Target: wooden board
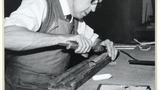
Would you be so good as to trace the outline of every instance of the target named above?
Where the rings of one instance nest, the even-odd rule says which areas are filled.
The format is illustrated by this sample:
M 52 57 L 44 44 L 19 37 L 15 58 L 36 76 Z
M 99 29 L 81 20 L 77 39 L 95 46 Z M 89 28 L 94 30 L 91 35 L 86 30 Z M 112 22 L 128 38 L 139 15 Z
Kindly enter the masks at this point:
M 111 60 L 112 59 L 108 57 L 107 53 L 104 53 L 100 55 L 94 55 L 92 56 L 88 59 L 83 61 L 79 64 L 69 69 L 64 73 L 60 76 L 52 80 L 51 80 L 49 84 L 50 84 L 49 90 L 75 90 L 83 84 L 99 71 L 107 65 Z

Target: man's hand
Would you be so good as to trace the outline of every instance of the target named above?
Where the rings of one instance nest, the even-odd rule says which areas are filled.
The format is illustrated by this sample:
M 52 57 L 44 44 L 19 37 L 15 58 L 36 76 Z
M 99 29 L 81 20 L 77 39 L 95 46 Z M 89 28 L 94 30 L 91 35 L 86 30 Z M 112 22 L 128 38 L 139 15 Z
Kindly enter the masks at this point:
M 71 46 L 73 44 L 69 42 L 76 42 L 78 44 L 78 48 L 76 50 L 75 48 L 75 53 L 84 54 L 88 53 L 91 49 L 92 44 L 91 40 L 88 39 L 82 35 L 75 35 L 67 38 L 67 44 L 68 42 Z M 69 46 L 66 48 L 68 49 L 71 47 Z
M 109 56 L 110 56 L 112 60 L 115 60 L 117 56 L 118 51 L 114 46 L 113 42 L 108 39 L 105 40 L 100 43 L 100 45 L 106 46 L 107 51 Z

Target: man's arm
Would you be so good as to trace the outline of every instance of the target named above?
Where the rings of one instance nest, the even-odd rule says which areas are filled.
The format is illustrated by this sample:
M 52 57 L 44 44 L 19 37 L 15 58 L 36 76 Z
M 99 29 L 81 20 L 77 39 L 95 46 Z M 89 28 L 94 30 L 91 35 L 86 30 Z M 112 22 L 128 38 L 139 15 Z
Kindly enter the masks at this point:
M 108 55 L 110 56 L 113 61 L 116 57 L 117 53 L 118 52 L 116 48 L 114 47 L 113 42 L 108 39 L 107 39 L 103 41 L 99 38 L 98 37 L 98 36 L 95 32 L 94 34 L 94 30 L 90 27 L 83 21 L 81 22 L 79 22 L 78 31 L 78 33 L 84 35 L 84 36 L 92 41 L 92 47 L 94 50 L 98 50 L 97 47 L 98 49 L 97 45 L 102 45 L 106 47 Z
M 51 46 L 57 45 L 59 43 L 68 43 L 69 41 L 73 41 L 77 42 L 79 46 L 75 51 L 75 53 L 84 53 L 89 52 L 89 51 L 91 47 L 91 41 L 88 39 L 84 37 L 82 36 L 84 35 L 56 35 L 56 34 L 54 35 L 37 32 L 29 30 L 27 28 L 16 26 L 8 26 L 6 27 L 5 28 L 5 48 L 7 49 L 19 51 L 33 49 L 42 47 Z
M 18 51 L 37 48 L 48 46 L 56 45 L 61 42 L 65 42 L 66 39 L 60 35 L 53 35 L 42 33 L 32 31 L 27 29 L 27 28 L 16 26 L 9 26 L 5 27 L 5 32 L 4 30 L 5 36 L 5 48 L 13 50 L 17 50 Z

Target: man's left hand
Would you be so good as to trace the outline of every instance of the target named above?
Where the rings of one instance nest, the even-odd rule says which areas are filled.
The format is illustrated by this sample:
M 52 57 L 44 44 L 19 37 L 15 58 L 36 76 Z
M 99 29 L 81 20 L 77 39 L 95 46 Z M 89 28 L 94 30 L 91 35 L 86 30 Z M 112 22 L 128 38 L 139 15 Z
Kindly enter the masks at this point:
M 117 56 L 118 51 L 114 46 L 113 42 L 108 39 L 107 39 L 103 41 L 99 44 L 105 46 L 107 50 L 109 57 L 111 57 L 112 60 L 115 60 Z

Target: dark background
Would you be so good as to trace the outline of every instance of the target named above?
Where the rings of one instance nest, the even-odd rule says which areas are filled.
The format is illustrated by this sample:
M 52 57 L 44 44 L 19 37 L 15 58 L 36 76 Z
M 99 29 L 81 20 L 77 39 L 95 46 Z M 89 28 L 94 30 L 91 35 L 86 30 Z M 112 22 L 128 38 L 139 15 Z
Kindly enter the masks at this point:
M 133 42 L 133 38 L 136 38 L 140 40 L 141 41 L 154 41 L 154 29 L 152 30 L 148 30 L 146 29 L 142 31 L 143 30 L 138 30 L 138 32 L 136 32 L 138 27 L 141 27 L 142 25 L 142 0 L 103 0 L 103 2 L 100 8 L 97 9 L 96 12 L 90 14 L 86 17 L 85 18 L 86 23 L 94 29 L 95 29 L 95 32 L 99 34 L 102 39 L 106 39 L 107 38 L 111 40 L 116 43 L 131 43 Z M 5 5 L 5 16 L 9 16 L 11 12 L 17 9 L 21 2 L 21 0 L 4 0 L 5 2 L 4 7 Z M 153 4 L 154 2 L 154 0 L 153 0 Z
M 86 17 L 86 21 L 91 27 L 95 29 L 95 30 L 103 39 L 108 38 L 116 43 L 134 43 L 133 39 L 135 38 L 139 40 L 140 41 L 154 41 L 155 37 L 155 32 L 154 28 L 150 29 L 146 28 L 147 27 L 146 23 L 154 23 L 154 12 L 153 13 L 152 20 L 144 23 L 142 23 L 142 0 L 103 0 L 102 7 L 98 9 L 97 10 L 95 13 L 93 13 Z M 153 7 L 153 11 L 154 11 L 155 3 L 154 0 L 152 0 Z

